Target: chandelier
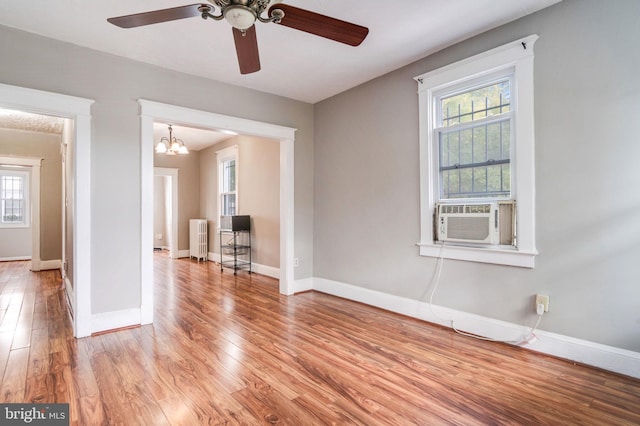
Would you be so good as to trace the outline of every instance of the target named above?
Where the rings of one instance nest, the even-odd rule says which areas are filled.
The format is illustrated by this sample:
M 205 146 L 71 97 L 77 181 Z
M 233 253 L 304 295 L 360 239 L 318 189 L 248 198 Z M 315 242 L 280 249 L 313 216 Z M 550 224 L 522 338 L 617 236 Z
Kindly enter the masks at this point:
M 169 138 L 163 136 L 156 146 L 155 151 L 157 153 L 163 153 L 169 155 L 184 154 L 188 154 L 189 152 L 183 141 L 172 136 L 172 125 L 168 125 L 169 133 Z

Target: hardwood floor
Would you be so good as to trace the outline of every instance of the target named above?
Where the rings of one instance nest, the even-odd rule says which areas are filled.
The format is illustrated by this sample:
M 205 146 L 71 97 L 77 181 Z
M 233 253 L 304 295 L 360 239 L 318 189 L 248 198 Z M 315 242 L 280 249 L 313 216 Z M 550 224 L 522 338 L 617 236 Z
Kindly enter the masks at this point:
M 127 425 L 270 424 L 305 425 L 328 424 L 387 425 L 494 424 L 527 425 L 607 425 L 640 424 L 640 381 L 505 345 L 472 339 L 436 326 L 316 292 L 289 297 L 279 296 L 276 281 L 256 274 L 221 272 L 215 264 L 177 260 L 155 255 L 155 324 L 74 340 L 65 311 L 58 271 L 29 272 L 29 262 L 0 262 L 0 373 L 2 377 L 0 402 L 69 402 L 71 425 Z

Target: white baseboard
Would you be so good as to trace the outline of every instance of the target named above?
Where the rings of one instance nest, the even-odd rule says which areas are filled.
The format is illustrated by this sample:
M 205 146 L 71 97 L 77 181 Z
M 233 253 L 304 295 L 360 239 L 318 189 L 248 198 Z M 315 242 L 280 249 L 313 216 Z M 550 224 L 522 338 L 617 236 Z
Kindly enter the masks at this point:
M 456 329 L 497 340 L 512 341 L 520 341 L 527 335 L 533 324 L 525 326 L 506 322 L 434 305 L 424 302 L 392 295 L 340 282 L 319 278 L 311 278 L 296 281 L 296 292 L 311 289 L 373 306 L 448 327 L 452 328 L 452 322 Z M 527 349 L 551 355 L 633 377 L 640 378 L 640 353 L 544 331 L 539 329 L 534 332 L 538 340 L 520 346 Z
M 314 278 L 305 278 L 307 279 L 303 279 L 294 281 L 294 294 L 312 290 L 314 289 Z
M 252 272 L 271 277 L 275 279 L 279 279 L 280 277 L 280 272 L 279 268 L 263 265 L 255 263 L 252 263 Z
M 50 270 L 61 269 L 62 263 L 60 259 L 56 259 L 58 260 L 42 260 L 40 263 L 40 270 Z
M 178 250 L 178 258 L 181 258 L 190 257 L 190 250 L 186 249 L 188 250 Z
M 97 333 L 127 327 L 141 325 L 141 313 L 139 308 L 133 308 L 118 311 L 106 312 L 105 313 L 93 314 L 91 320 L 91 333 Z
M 13 257 L 2 257 L 1 256 L 0 261 L 17 261 L 30 260 L 33 258 L 30 256 L 17 256 Z
M 278 279 L 280 278 L 280 269 L 278 268 L 260 264 L 253 262 L 251 263 L 252 272 Z M 215 262 L 220 262 L 220 253 L 208 252 L 208 260 Z M 226 261 L 233 260 L 233 257 L 225 256 L 222 258 Z

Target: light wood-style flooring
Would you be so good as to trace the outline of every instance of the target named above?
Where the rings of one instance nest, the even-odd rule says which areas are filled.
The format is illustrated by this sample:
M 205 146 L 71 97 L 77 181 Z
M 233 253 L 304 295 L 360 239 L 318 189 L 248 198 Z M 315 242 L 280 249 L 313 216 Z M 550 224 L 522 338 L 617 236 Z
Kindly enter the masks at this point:
M 474 425 L 478 424 L 539 425 L 640 425 L 640 381 L 501 344 L 479 341 L 440 327 L 312 291 L 291 297 L 280 296 L 276 281 L 256 274 L 221 272 L 216 264 L 170 259 L 158 253 L 155 257 L 155 324 L 74 340 L 57 271 L 29 272 L 29 262 L 0 262 L 0 402 L 70 402 L 71 425 L 217 425 L 221 424 L 344 425 Z

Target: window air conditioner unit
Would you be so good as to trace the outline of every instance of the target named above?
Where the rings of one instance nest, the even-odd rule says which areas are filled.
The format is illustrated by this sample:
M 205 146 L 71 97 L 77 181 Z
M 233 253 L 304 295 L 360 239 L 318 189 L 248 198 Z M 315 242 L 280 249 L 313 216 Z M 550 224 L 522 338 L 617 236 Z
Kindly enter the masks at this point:
M 435 214 L 436 240 L 446 242 L 497 245 L 515 245 L 515 201 L 475 204 L 437 204 Z

